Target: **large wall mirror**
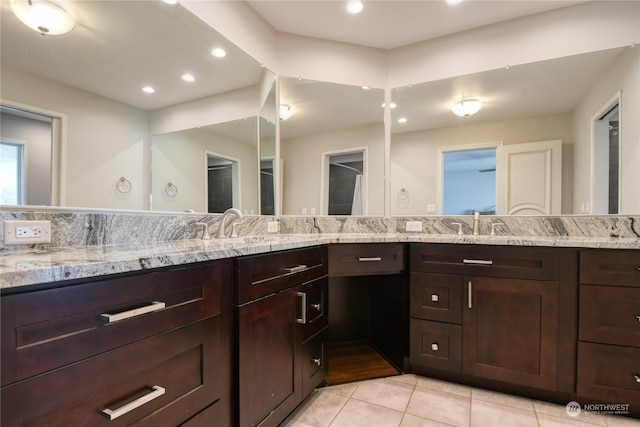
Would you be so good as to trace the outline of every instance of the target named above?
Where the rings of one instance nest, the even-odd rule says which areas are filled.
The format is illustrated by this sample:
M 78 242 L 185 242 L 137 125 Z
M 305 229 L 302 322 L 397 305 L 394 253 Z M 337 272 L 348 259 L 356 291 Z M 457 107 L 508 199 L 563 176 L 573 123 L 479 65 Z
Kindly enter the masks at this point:
M 390 97 L 397 107 L 392 110 L 391 137 L 391 186 L 390 211 L 392 215 L 470 214 L 476 211 L 487 214 L 640 214 L 640 194 L 638 190 L 640 158 L 640 133 L 638 122 L 640 115 L 640 49 L 627 47 L 543 61 L 393 89 Z M 459 117 L 452 113 L 452 104 L 463 99 L 478 99 L 483 106 L 476 114 Z
M 358 215 L 379 216 L 384 214 L 384 90 L 378 89 L 322 82 L 297 78 L 284 77 L 280 79 L 280 150 L 282 162 L 282 180 L 283 190 L 282 211 L 283 215 Z
M 274 75 L 180 5 L 156 1 L 94 1 L 70 2 L 68 6 L 77 19 L 76 27 L 68 34 L 44 36 L 22 24 L 13 13 L 9 2 L 1 2 L 1 94 L 3 103 L 2 118 L 2 138 L 9 152 L 31 138 L 12 131 L 14 122 L 30 120 L 40 126 L 48 120 L 49 130 L 56 138 L 50 164 L 54 163 L 53 182 L 40 179 L 33 173 L 44 169 L 26 163 L 25 186 L 44 183 L 46 196 L 39 196 L 43 191 L 29 190 L 29 194 L 40 194 L 36 199 L 25 198 L 23 204 L 54 205 L 91 208 L 211 211 L 209 198 L 230 196 L 233 204 L 248 214 L 260 212 L 259 193 L 258 123 L 261 108 L 265 104 L 264 87 L 272 85 Z M 214 195 L 215 187 L 229 187 L 211 180 L 211 170 L 222 170 L 231 164 L 235 170 L 227 195 Z M 214 49 L 225 50 L 225 57 L 213 56 Z M 33 158 L 34 148 L 26 146 L 26 157 Z M 144 86 L 153 87 L 154 93 L 143 93 Z M 31 110 L 38 114 L 21 113 Z

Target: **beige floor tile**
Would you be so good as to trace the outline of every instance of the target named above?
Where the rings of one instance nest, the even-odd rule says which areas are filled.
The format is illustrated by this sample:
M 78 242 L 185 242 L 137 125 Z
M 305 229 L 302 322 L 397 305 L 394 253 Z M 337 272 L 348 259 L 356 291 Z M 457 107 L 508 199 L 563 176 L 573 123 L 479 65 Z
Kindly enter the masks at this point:
M 410 414 L 405 414 L 399 427 L 452 427 L 451 424 L 446 424 L 441 422 L 420 417 Z
M 424 388 L 416 387 L 407 407 L 407 413 L 457 426 L 469 427 L 470 417 L 470 408 L 471 400 L 470 398 L 430 388 Z
M 371 380 L 360 383 L 351 398 L 378 405 L 399 411 L 404 412 L 406 408 L 413 391 L 414 386 L 397 381 L 390 380 L 386 379 Z
M 609 427 L 640 427 L 640 419 L 628 417 L 620 416 L 604 416 L 605 421 Z
M 538 421 L 540 427 L 597 427 L 599 424 L 593 424 L 577 419 L 569 419 L 568 417 L 564 418 L 541 413 L 537 413 Z
M 328 427 L 332 421 L 347 402 L 348 397 L 333 393 L 325 389 L 318 389 L 311 394 L 288 418 L 281 426 L 291 427 L 309 425 L 315 427 Z M 304 423 L 302 424 L 294 424 L 296 423 Z
M 400 375 L 388 377 L 388 379 L 408 384 L 412 385 L 416 385 L 418 378 L 419 377 L 413 374 L 403 374 L 405 375 Z
M 390 409 L 353 399 L 350 399 L 345 405 L 331 424 L 331 427 L 399 427 L 403 414 L 402 412 Z
M 359 382 L 353 382 L 355 383 L 350 383 L 332 386 L 325 387 L 325 389 L 334 393 L 349 397 L 353 394 L 354 391 L 358 388 Z
M 416 387 L 428 388 L 446 392 L 459 395 L 465 397 L 470 397 L 472 388 L 468 386 L 425 377 L 418 377 Z
M 536 413 L 532 410 L 530 411 L 484 401 L 480 400 L 473 400 L 471 406 L 471 419 L 470 426 L 473 427 L 538 427 L 538 423 Z
M 496 404 L 504 405 L 523 410 L 533 411 L 534 409 L 532 400 L 527 398 L 483 389 L 473 388 L 471 396 L 473 400 L 479 400 L 489 402 Z

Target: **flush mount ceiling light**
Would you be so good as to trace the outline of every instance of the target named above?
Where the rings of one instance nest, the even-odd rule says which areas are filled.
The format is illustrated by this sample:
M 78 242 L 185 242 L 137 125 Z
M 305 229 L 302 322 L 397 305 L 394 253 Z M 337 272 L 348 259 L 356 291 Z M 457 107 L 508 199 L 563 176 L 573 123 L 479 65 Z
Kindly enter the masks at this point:
M 212 48 L 211 54 L 215 57 L 221 58 L 226 56 L 226 51 L 223 49 L 218 47 L 213 49 Z
M 477 113 L 481 108 L 482 104 L 479 100 L 475 99 L 462 99 L 453 105 L 452 110 L 454 114 L 464 117 L 473 115 Z
M 363 3 L 360 1 L 357 1 L 351 0 L 347 2 L 346 7 L 347 12 L 351 14 L 355 14 L 360 13 L 363 9 Z
M 280 119 L 281 121 L 289 119 L 292 115 L 293 115 L 295 107 L 290 105 L 284 104 L 280 104 L 279 109 L 279 113 Z
M 75 21 L 73 17 L 57 3 L 49 0 L 11 0 L 11 7 L 16 16 L 28 27 L 44 35 L 59 35 L 64 34 L 72 30 L 75 26 Z

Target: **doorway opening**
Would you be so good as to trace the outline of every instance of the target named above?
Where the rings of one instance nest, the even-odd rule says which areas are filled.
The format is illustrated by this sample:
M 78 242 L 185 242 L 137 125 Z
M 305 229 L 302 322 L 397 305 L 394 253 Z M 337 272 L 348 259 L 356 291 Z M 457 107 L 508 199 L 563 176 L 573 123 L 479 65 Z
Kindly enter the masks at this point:
M 593 135 L 592 152 L 593 166 L 592 189 L 592 214 L 619 214 L 620 174 L 620 100 L 618 95 L 611 101 L 593 118 Z
M 326 210 L 322 213 L 329 215 L 365 215 L 366 194 L 364 174 L 366 162 L 365 163 L 366 154 L 364 149 L 359 151 L 335 153 L 329 153 L 325 154 L 324 187 L 324 205 Z
M 24 168 L 24 143 L 6 141 L 0 139 L 0 205 L 20 205 L 24 204 L 24 191 L 25 187 Z
M 239 207 L 239 198 L 238 191 L 239 185 L 238 160 L 228 158 L 212 153 L 206 152 L 207 178 L 206 182 L 207 192 L 207 212 L 212 213 L 222 213 L 228 209 L 234 207 Z
M 468 215 L 477 212 L 489 215 L 495 214 L 496 198 L 496 147 L 489 148 L 469 149 L 460 149 L 449 151 L 442 151 L 442 215 Z

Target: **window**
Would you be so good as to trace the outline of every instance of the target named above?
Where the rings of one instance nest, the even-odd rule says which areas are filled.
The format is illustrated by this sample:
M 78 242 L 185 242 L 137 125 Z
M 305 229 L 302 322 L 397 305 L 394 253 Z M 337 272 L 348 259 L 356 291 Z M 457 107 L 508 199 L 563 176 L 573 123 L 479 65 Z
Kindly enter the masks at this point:
M 24 144 L 1 141 L 0 144 L 0 204 L 7 205 L 17 205 L 24 204 Z

